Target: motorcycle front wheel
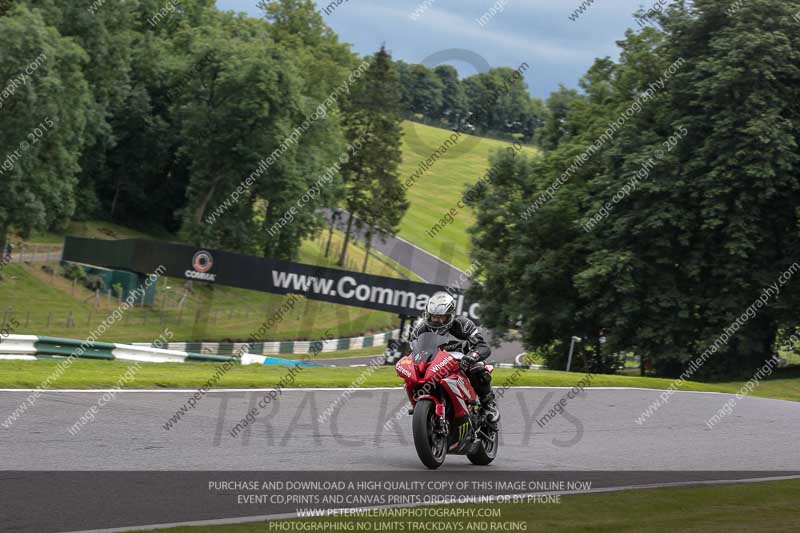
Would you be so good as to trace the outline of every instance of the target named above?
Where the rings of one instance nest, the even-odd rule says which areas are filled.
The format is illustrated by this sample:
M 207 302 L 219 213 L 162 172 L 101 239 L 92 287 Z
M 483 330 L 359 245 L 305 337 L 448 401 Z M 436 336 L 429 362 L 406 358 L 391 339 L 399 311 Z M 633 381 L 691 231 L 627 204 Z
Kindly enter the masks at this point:
M 481 433 L 480 440 L 477 450 L 473 453 L 467 455 L 468 458 L 473 464 L 483 466 L 490 464 L 496 457 L 498 449 L 498 445 L 499 429 L 496 431 L 490 431 L 487 433 Z
M 425 399 L 420 401 L 415 405 L 412 424 L 415 447 L 419 457 L 423 464 L 430 469 L 436 469 L 444 463 L 446 455 L 447 439 L 446 435 L 437 434 L 435 430 L 436 420 L 434 401 Z

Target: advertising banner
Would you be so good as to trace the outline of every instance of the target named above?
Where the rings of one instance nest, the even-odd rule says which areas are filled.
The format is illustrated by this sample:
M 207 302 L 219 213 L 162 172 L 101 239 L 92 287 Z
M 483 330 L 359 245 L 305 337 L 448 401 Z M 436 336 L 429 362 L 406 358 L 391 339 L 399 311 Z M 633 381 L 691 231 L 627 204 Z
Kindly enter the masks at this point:
M 135 239 L 115 241 L 67 237 L 62 258 L 66 261 L 148 274 L 163 265 L 167 276 L 279 294 L 296 293 L 311 299 L 413 316 L 421 315 L 431 295 L 439 291 L 448 291 L 457 299 L 457 314 L 478 320 L 478 304 L 467 301 L 461 289 L 330 268 L 219 251 L 166 242 Z

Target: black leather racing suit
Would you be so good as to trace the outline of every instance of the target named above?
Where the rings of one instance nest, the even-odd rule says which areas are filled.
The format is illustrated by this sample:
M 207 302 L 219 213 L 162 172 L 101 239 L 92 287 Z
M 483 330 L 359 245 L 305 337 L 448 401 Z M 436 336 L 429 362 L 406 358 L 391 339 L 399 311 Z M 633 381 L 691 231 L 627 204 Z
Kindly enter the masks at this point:
M 491 354 L 491 348 L 481 333 L 479 328 L 468 318 L 461 316 L 457 316 L 446 333 L 440 333 L 444 335 L 448 334 L 456 340 L 446 346 L 447 351 L 460 351 L 466 354 L 477 352 L 479 362 L 467 373 L 473 387 L 483 403 L 492 398 L 491 381 L 491 375 L 486 369 L 483 363 Z M 423 333 L 434 331 L 423 322 L 411 332 L 410 341 L 414 340 Z

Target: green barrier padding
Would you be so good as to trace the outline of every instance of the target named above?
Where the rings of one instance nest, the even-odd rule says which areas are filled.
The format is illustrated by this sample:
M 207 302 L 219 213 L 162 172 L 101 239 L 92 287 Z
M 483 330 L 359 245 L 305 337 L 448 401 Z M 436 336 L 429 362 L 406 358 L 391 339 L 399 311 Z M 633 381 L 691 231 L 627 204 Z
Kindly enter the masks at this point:
M 317 354 L 322 352 L 324 346 L 323 341 L 316 341 L 309 343 L 309 348 L 307 353 Z
M 217 354 L 220 355 L 231 355 L 235 352 L 233 351 L 234 345 L 231 343 L 219 343 Z
M 187 342 L 185 351 L 187 352 L 194 353 L 201 353 L 202 351 L 202 343 L 198 342 Z
M 84 341 L 78 341 L 45 337 L 41 337 L 33 344 L 38 354 L 55 355 L 68 357 L 77 353 L 81 345 Z M 83 353 L 75 356 L 82 358 L 95 359 L 114 360 L 113 351 L 115 344 L 96 342 L 85 347 Z
M 89 342 L 91 341 L 73 339 L 44 336 L 39 336 L 37 343 L 45 343 L 58 345 L 79 347 L 85 343 L 88 346 L 105 349 L 112 350 L 116 348 L 116 344 L 107 342 L 97 341 Z
M 192 353 L 187 356 L 186 361 L 189 362 L 240 362 L 239 358 L 226 356 L 207 355 L 197 354 Z
M 282 354 L 293 354 L 294 346 L 294 341 L 281 341 L 279 347 L 279 353 Z

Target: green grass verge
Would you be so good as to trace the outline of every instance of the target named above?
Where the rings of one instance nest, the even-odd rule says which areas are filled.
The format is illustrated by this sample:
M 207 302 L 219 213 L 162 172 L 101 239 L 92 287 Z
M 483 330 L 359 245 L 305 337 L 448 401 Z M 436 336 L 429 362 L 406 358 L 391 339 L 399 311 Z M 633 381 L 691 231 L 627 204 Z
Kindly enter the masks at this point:
M 215 365 L 206 363 L 158 364 L 142 364 L 134 380 L 128 383 L 127 388 L 196 388 L 204 384 L 214 372 Z M 362 387 L 399 387 L 402 383 L 391 366 L 368 371 L 363 367 L 306 368 L 297 375 L 292 387 L 349 387 L 362 373 L 369 372 Z M 90 389 L 113 386 L 131 363 L 123 361 L 74 360 L 68 371 L 52 386 L 56 388 Z M 572 387 L 582 379 L 583 374 L 541 370 L 496 369 L 493 380 L 494 387 L 512 386 Z M 0 361 L 0 388 L 35 388 L 54 371 L 58 361 L 52 360 L 34 361 Z M 276 385 L 286 374 L 286 368 L 249 365 L 233 367 L 217 384 L 216 388 L 268 388 Z M 590 387 L 635 387 L 653 389 L 666 389 L 673 381 L 668 379 L 611 375 L 598 375 L 590 382 Z M 800 401 L 800 379 L 775 379 L 763 381 L 754 391 L 753 396 Z M 742 387 L 742 382 L 712 384 L 687 381 L 680 390 L 735 393 Z
M 489 157 L 492 153 L 509 147 L 510 143 L 489 139 L 462 135 L 459 141 L 421 177 L 408 190 L 409 209 L 401 222 L 399 235 L 405 239 L 464 270 L 472 263 L 469 257 L 469 235 L 466 229 L 475 223 L 474 212 L 468 208 L 459 211 L 452 222 L 432 238 L 427 232 L 452 208 L 458 209 L 457 202 L 461 199 L 466 187 L 477 183 L 490 168 Z M 416 172 L 419 164 L 431 156 L 432 152 L 446 141 L 452 132 L 442 129 L 407 121 L 403 125 L 403 160 L 399 171 L 403 183 Z M 522 152 L 533 156 L 538 153 L 535 148 L 524 147 Z
M 728 533 L 732 531 L 791 532 L 800 530 L 800 507 L 796 504 L 800 496 L 800 480 L 700 487 L 635 490 L 612 493 L 563 496 L 558 504 L 519 504 L 465 505 L 458 508 L 487 509 L 500 509 L 500 518 L 443 519 L 435 518 L 426 520 L 442 524 L 455 524 L 462 526 L 448 531 L 483 531 L 469 527 L 470 522 L 526 523 L 526 531 L 545 532 L 580 532 L 595 531 L 672 533 L 678 531 L 695 531 Z M 156 530 L 160 532 L 181 533 L 252 533 L 272 530 L 265 522 L 246 524 L 218 526 L 184 527 Z M 308 524 L 312 523 L 343 524 L 369 522 L 373 531 L 391 531 L 391 529 L 379 529 L 379 524 L 391 521 L 403 523 L 402 530 L 409 531 L 410 523 L 421 519 L 394 518 L 390 519 L 338 517 L 287 521 Z

